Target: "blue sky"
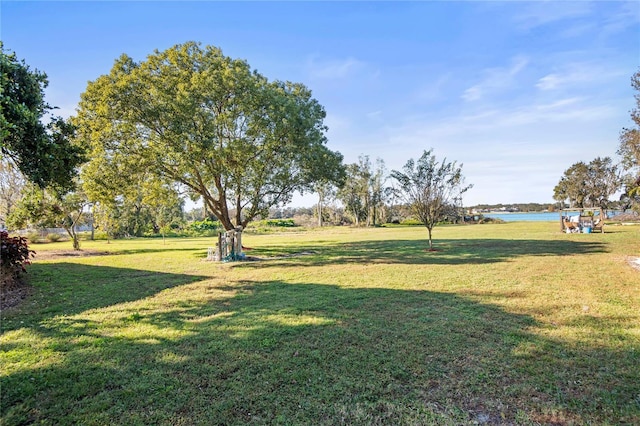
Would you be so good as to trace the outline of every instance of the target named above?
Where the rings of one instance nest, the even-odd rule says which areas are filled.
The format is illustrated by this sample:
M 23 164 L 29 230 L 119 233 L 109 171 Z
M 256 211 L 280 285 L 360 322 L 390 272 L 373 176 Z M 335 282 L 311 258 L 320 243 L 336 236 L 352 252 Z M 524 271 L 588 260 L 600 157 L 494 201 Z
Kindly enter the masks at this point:
M 244 59 L 267 78 L 300 82 L 308 86 L 327 112 L 329 148 L 342 152 L 346 162 L 356 162 L 360 154 L 383 159 L 388 170 L 400 169 L 408 159 L 419 157 L 424 149 L 433 148 L 437 157 L 461 162 L 468 183 L 475 185 L 465 197 L 464 204 L 533 202 L 552 203 L 553 189 L 566 169 L 577 161 L 590 161 L 598 156 L 616 157 L 620 129 L 631 124 L 628 112 L 635 106 L 629 77 L 640 67 L 640 2 L 542 2 L 206 2 L 61 2 L 1 1 L 0 36 L 6 47 L 33 67 L 49 74 L 48 102 L 60 107 L 59 115 L 72 115 L 87 82 L 109 72 L 114 61 L 122 52 L 140 61 L 153 52 L 190 40 L 220 47 L 227 56 Z M 297 198 L 295 204 L 311 206 L 316 197 Z

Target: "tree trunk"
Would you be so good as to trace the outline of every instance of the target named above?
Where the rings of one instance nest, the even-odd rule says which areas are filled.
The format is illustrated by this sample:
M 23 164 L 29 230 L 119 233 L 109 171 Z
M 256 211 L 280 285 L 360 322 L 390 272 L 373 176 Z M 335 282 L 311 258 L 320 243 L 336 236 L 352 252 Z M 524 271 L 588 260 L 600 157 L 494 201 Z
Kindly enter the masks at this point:
M 75 229 L 75 224 L 72 224 L 71 227 L 66 227 L 64 228 L 72 240 L 73 248 L 74 250 L 79 251 L 80 249 L 80 245 L 77 234 L 76 233 L 74 227 Z
M 91 241 L 94 241 L 95 237 L 94 215 L 94 213 L 93 204 L 91 207 L 90 225 L 91 233 L 91 238 L 90 236 Z
M 376 207 L 375 202 L 372 207 L 373 213 L 372 222 L 372 226 L 375 227 L 376 227 Z
M 234 227 L 234 228 L 241 225 L 242 224 L 241 215 L 242 211 L 241 210 L 241 199 L 239 195 L 236 198 L 236 223 Z
M 428 229 L 429 247 L 430 250 L 433 250 L 432 235 L 432 228 L 428 228 L 430 227 L 426 228 Z

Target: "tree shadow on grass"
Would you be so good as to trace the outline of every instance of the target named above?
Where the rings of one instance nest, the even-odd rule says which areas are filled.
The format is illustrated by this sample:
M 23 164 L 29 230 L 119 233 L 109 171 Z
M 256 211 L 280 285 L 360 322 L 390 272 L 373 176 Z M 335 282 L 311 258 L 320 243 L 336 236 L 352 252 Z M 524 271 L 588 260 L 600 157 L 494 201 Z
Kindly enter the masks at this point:
M 2 377 L 2 415 L 7 424 L 20 421 L 36 423 L 54 418 L 69 424 L 331 424 L 529 424 L 633 423 L 640 420 L 640 372 L 636 369 L 639 353 L 625 344 L 616 349 L 581 347 L 544 337 L 535 331 L 542 327 L 529 316 L 516 314 L 457 295 L 438 292 L 336 287 L 331 285 L 244 281 L 217 288 L 220 296 L 203 302 L 174 303 L 157 312 L 139 313 L 135 306 L 122 308 L 109 326 L 81 318 L 68 318 L 31 331 L 41 335 L 45 352 L 57 356 L 54 363 L 16 369 Z M 17 342 L 11 350 L 29 352 Z
M 443 239 L 436 242 L 435 251 L 429 251 L 427 240 L 390 240 L 360 241 L 343 244 L 321 245 L 273 246 L 256 252 L 256 257 L 265 256 L 264 260 L 279 260 L 279 266 L 286 262 L 300 266 L 317 266 L 338 263 L 420 264 L 454 265 L 459 264 L 487 264 L 506 261 L 523 256 L 565 256 L 600 253 L 608 251 L 605 243 L 592 241 L 541 240 L 519 239 L 515 240 L 497 239 Z M 314 254 L 312 256 L 296 257 L 296 253 Z M 263 266 L 262 264 L 248 263 L 253 266 Z M 284 253 L 285 257 L 278 257 L 277 253 Z
M 36 263 L 30 265 L 26 278 L 28 283 L 34 283 L 34 288 L 30 297 L 24 300 L 20 306 L 8 312 L 3 312 L 3 320 L 0 326 L 0 333 L 19 327 L 24 326 L 25 322 L 34 324 L 58 315 L 73 315 L 90 309 L 107 307 L 115 304 L 138 300 L 155 294 L 165 289 L 206 279 L 206 276 L 167 273 L 125 268 L 97 266 L 61 262 L 44 264 Z M 17 309 L 25 313 L 17 316 L 14 313 Z M 13 321 L 13 317 L 21 319 Z

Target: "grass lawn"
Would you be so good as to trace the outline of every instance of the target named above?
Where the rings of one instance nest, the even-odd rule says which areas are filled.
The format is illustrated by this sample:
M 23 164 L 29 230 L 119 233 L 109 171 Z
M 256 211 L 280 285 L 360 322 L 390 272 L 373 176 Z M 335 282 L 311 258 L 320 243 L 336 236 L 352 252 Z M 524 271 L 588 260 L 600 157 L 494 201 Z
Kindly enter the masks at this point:
M 435 252 L 429 252 L 425 228 L 409 227 L 365 229 L 333 228 L 268 235 L 244 235 L 243 242 L 260 261 L 222 264 L 204 261 L 214 239 L 148 239 L 84 242 L 82 248 L 94 256 L 46 256 L 48 251 L 72 248 L 69 242 L 34 245 L 40 256 L 29 269 L 30 297 L 17 307 L 2 311 L 0 351 L 1 421 L 3 425 L 38 424 L 216 425 L 249 424 L 331 425 L 414 424 L 640 424 L 640 271 L 628 264 L 629 256 L 640 257 L 640 226 L 609 226 L 605 234 L 561 234 L 556 223 L 517 222 L 491 225 L 435 227 Z

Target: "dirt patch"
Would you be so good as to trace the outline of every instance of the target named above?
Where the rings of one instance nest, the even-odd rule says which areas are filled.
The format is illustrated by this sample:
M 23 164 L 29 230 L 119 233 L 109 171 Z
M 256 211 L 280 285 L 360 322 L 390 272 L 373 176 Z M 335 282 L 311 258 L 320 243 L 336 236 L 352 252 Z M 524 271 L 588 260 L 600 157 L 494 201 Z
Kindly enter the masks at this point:
M 16 280 L 11 283 L 3 283 L 0 294 L 0 311 L 16 306 L 29 296 L 32 292 L 32 287 L 20 280 Z
M 74 250 L 57 250 L 37 251 L 36 249 L 36 254 L 34 258 L 35 261 L 42 260 L 47 260 L 64 258 L 77 257 L 84 257 L 99 256 L 108 255 L 111 253 L 104 251 L 83 249 L 78 251 Z

